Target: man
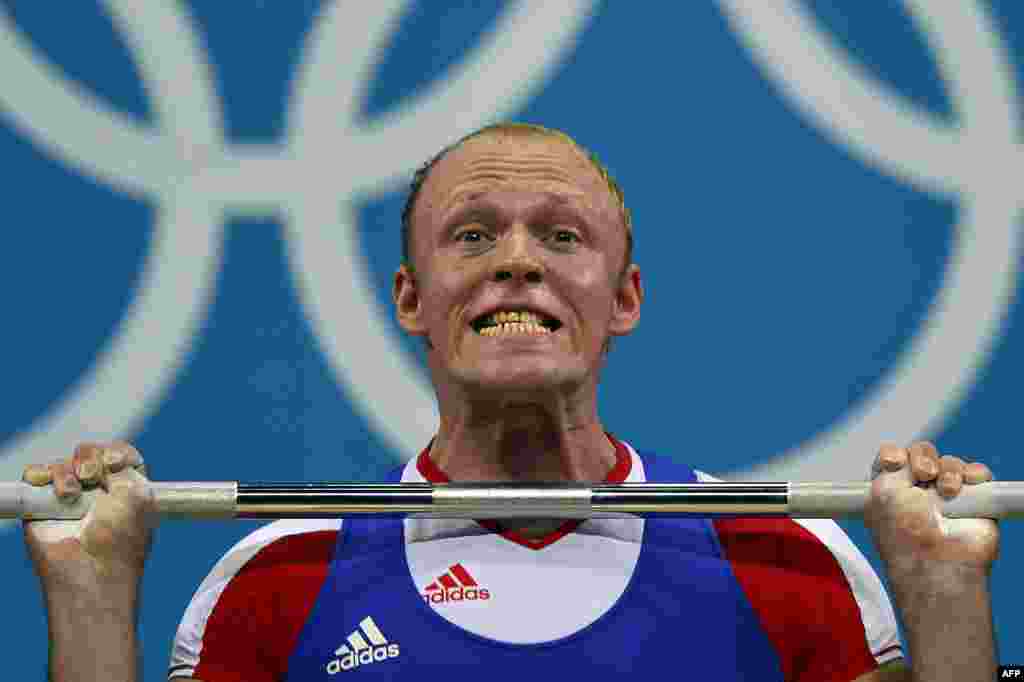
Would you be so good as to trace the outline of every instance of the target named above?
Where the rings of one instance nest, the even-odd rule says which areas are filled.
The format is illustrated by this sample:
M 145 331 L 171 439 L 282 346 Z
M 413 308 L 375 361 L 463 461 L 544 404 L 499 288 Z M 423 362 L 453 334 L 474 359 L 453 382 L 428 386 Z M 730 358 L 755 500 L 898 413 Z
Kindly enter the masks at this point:
M 866 518 L 887 571 L 907 634 L 911 666 L 904 665 L 893 613 L 880 582 L 862 556 L 832 521 L 771 519 L 622 519 L 579 522 L 479 523 L 473 521 L 360 519 L 276 522 L 263 527 L 231 549 L 201 584 L 185 614 L 173 647 L 170 677 L 208 682 L 318 679 L 352 671 L 414 680 L 435 669 L 461 670 L 474 665 L 492 679 L 583 674 L 592 680 L 622 675 L 738 680 L 990 680 L 996 667 L 988 579 L 998 546 L 997 526 L 991 520 L 945 520 L 934 513 L 940 497 L 993 477 L 985 466 L 939 455 L 929 443 L 880 449 Z M 393 298 L 402 329 L 423 339 L 442 419 L 436 436 L 419 457 L 394 473 L 393 480 L 583 481 L 704 480 L 711 478 L 672 460 L 637 451 L 605 430 L 596 411 L 597 386 L 611 336 L 628 335 L 638 323 L 643 294 L 639 268 L 631 259 L 632 225 L 620 191 L 597 161 L 561 133 L 534 126 L 504 125 L 483 129 L 445 150 L 418 174 L 404 216 L 404 262 L 394 277 Z M 139 454 L 125 444 L 82 447 L 65 463 L 27 470 L 25 478 L 67 495 L 99 482 L 109 492 L 82 526 L 26 523 L 26 535 L 43 584 L 51 621 L 51 667 L 55 679 L 133 679 L 133 616 L 153 517 L 140 490 Z M 88 633 L 70 625 L 88 618 Z M 96 669 L 81 669 L 86 651 Z

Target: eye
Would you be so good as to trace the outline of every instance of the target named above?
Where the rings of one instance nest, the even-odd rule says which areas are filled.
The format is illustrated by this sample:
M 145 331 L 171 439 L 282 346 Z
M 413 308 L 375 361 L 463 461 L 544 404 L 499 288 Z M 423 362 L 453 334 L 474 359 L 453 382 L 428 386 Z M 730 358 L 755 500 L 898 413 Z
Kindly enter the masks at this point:
M 578 243 L 580 239 L 579 235 L 570 230 L 558 230 L 553 233 L 553 237 L 556 242 L 563 244 L 571 244 Z
M 455 237 L 455 241 L 460 242 L 477 243 L 481 242 L 484 237 L 484 233 L 480 230 L 474 229 L 469 229 L 459 232 Z

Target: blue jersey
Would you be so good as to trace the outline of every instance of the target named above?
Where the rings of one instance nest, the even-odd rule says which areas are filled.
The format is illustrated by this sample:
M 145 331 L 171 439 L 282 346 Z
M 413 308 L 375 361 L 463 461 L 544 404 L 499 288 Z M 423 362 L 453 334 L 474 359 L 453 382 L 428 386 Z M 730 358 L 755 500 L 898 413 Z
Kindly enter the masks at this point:
M 199 588 L 180 625 L 172 653 L 170 676 L 192 676 L 205 682 L 345 680 L 347 675 L 381 675 L 393 680 L 421 680 L 426 673 L 478 671 L 493 680 L 521 680 L 530 673 L 551 676 L 581 674 L 593 681 L 634 674 L 650 680 L 677 671 L 687 679 L 849 681 L 901 655 L 894 613 L 877 575 L 837 525 L 829 520 L 747 519 L 602 519 L 568 521 L 544 539 L 532 540 L 487 523 L 467 520 L 350 518 L 343 520 L 278 521 L 261 528 L 229 551 Z M 643 454 L 610 436 L 619 457 L 609 482 L 715 480 L 669 459 Z M 425 452 L 396 472 L 391 480 L 445 481 Z

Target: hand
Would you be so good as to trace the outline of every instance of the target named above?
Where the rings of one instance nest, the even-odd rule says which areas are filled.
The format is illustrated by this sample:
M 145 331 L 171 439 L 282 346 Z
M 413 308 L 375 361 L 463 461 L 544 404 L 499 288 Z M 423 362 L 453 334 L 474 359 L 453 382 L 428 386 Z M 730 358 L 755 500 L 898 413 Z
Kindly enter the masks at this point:
M 96 488 L 98 494 L 84 519 L 67 521 L 33 521 L 24 523 L 24 537 L 37 572 L 45 587 L 78 588 L 138 582 L 152 543 L 152 531 L 158 520 L 151 497 L 147 494 L 144 462 L 139 452 L 126 442 L 80 444 L 70 459 L 47 465 L 29 465 L 22 476 L 25 482 L 39 486 L 52 484 L 58 498 L 72 503 L 86 489 Z
M 940 587 L 957 588 L 951 581 L 974 580 L 987 577 L 998 554 L 999 531 L 995 521 L 988 519 L 949 519 L 942 516 L 940 506 L 941 500 L 954 498 L 964 486 L 993 480 L 992 472 L 982 463 L 967 463 L 956 457 L 940 455 L 932 443 L 918 442 L 905 449 L 887 445 L 881 448 L 872 470 L 871 494 L 864 516 L 865 525 L 869 528 L 891 580 L 931 578 L 940 578 Z

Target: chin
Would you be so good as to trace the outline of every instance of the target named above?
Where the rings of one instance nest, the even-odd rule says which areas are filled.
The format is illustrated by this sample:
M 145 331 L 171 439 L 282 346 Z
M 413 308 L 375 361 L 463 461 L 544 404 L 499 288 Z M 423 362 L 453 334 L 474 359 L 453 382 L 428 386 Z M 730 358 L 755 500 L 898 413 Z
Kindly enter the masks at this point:
M 506 365 L 473 368 L 461 378 L 465 383 L 472 384 L 481 389 L 490 389 L 503 392 L 549 393 L 559 390 L 564 390 L 566 386 L 581 383 L 582 377 L 575 376 L 576 372 L 565 366 L 540 366 L 547 363 L 540 363 L 536 366 L 512 369 Z

